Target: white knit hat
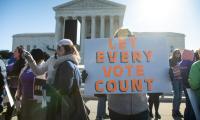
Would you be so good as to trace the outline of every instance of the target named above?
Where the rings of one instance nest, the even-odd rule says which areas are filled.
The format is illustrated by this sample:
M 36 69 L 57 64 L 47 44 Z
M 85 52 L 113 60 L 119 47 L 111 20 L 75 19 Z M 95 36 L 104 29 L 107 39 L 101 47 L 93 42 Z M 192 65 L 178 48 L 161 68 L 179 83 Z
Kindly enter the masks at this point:
M 73 45 L 73 42 L 69 39 L 63 39 L 59 41 L 57 45 L 59 46 L 68 45 Z

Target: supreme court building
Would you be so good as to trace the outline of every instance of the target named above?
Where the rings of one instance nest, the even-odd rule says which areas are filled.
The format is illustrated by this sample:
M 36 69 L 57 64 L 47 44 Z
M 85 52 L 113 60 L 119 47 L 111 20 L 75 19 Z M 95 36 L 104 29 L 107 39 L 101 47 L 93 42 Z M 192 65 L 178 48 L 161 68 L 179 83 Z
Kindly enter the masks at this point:
M 22 45 L 29 51 L 34 48 L 39 48 L 46 52 L 50 54 L 54 54 L 54 49 L 56 49 L 56 45 L 57 41 L 67 37 L 66 36 L 68 28 L 67 21 L 72 20 L 77 20 L 80 24 L 80 34 L 76 34 L 76 40 L 80 41 L 80 49 L 81 57 L 84 57 L 84 41 L 88 39 L 101 38 L 108 38 L 113 36 L 115 31 L 119 28 L 123 26 L 124 15 L 126 10 L 126 6 L 112 1 L 106 0 L 72 0 L 72 1 L 56 6 L 52 9 L 55 11 L 56 26 L 55 24 L 55 33 L 29 33 L 17 34 L 13 35 L 13 44 L 12 49 L 14 50 L 17 46 Z M 174 48 L 178 48 L 182 49 L 185 48 L 185 36 L 184 34 L 168 32 L 134 32 L 135 35 L 146 36 L 160 36 L 165 38 L 169 43 L 170 53 Z

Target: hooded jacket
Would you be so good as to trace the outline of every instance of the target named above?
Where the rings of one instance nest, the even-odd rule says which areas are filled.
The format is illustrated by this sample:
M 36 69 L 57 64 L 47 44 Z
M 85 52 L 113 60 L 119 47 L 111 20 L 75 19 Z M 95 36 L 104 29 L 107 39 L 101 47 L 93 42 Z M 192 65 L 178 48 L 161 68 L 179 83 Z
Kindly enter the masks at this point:
M 188 81 L 191 87 L 195 92 L 198 98 L 198 102 L 200 105 L 200 61 L 196 61 L 198 62 L 193 63 L 189 74 L 189 78 Z

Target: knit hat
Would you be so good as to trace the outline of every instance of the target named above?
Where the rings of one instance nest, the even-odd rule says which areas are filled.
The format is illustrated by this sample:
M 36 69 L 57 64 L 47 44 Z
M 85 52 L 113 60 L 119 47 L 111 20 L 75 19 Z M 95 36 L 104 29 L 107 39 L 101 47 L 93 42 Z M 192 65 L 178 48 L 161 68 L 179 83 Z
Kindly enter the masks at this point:
M 69 39 L 63 39 L 59 41 L 57 45 L 59 46 L 68 45 L 73 45 L 73 42 Z

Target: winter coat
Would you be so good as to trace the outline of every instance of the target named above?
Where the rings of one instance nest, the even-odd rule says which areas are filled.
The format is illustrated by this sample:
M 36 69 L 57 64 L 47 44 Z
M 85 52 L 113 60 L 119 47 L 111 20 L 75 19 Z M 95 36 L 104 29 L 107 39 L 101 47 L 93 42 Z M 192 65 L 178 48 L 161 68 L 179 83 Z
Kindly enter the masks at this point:
M 200 105 L 200 61 L 196 61 L 198 62 L 193 63 L 191 67 L 190 74 L 189 72 L 189 77 L 188 81 L 191 87 L 195 92 L 198 98 L 198 102 Z
M 64 62 L 60 64 L 56 72 L 56 79 L 54 82 L 53 86 L 57 92 L 57 101 L 55 105 L 56 107 L 55 106 L 56 119 L 59 120 L 88 120 L 88 114 L 85 108 L 81 95 L 79 89 L 80 84 L 81 86 L 81 75 L 78 68 L 77 67 L 74 63 L 74 61 L 64 61 Z

